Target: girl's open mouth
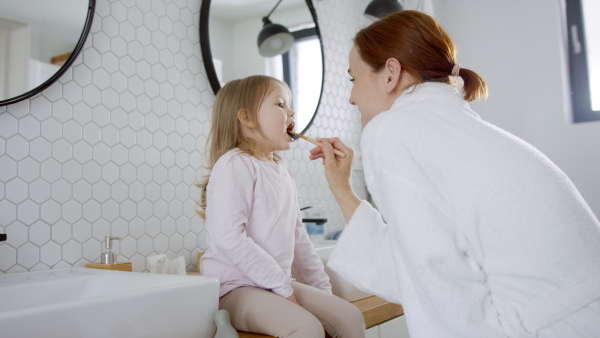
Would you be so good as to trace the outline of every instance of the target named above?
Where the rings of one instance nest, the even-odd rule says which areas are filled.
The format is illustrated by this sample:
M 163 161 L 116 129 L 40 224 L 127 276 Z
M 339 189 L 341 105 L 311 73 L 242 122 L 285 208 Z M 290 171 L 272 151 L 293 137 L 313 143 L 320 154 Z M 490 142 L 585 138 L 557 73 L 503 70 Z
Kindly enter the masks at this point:
M 293 133 L 295 124 L 293 121 L 289 126 L 288 124 L 287 131 L 289 132 L 292 131 Z M 288 133 L 287 134 L 290 139 L 290 141 L 293 141 L 294 140 L 290 134 Z

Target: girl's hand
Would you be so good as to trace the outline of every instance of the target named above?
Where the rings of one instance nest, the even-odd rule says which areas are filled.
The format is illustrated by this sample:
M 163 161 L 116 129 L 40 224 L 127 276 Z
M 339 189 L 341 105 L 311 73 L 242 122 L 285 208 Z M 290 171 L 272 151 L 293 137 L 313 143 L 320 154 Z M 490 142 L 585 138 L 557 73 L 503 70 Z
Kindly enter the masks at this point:
M 299 305 L 296 299 L 295 298 L 294 294 L 291 295 L 291 296 L 287 298 L 290 301 L 298 305 Z
M 314 160 L 322 157 L 325 168 L 326 179 L 328 180 L 330 189 L 339 205 L 345 218 L 348 223 L 361 202 L 360 198 L 354 193 L 351 183 L 351 174 L 353 166 L 354 151 L 337 138 L 321 138 L 323 139 L 316 139 L 322 143 L 322 147 L 317 147 L 311 150 L 310 160 Z M 346 154 L 346 158 L 341 158 L 335 155 L 334 148 L 340 150 Z

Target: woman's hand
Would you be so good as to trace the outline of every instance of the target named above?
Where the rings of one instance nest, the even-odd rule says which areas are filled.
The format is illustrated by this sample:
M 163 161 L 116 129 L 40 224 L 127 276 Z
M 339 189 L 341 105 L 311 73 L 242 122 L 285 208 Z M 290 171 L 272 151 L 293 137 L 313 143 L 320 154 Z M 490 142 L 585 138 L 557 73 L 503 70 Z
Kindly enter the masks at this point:
M 361 201 L 352 189 L 351 180 L 351 174 L 353 167 L 354 151 L 337 138 L 320 138 L 316 140 L 321 142 L 323 146 L 314 148 L 310 152 L 310 159 L 315 160 L 321 158 L 325 167 L 325 171 L 326 177 L 329 183 L 329 187 L 341 208 L 347 223 L 349 221 Z M 335 155 L 334 148 L 340 150 L 346 154 L 346 158 L 342 158 Z
M 326 177 L 332 190 L 348 189 L 351 185 L 351 173 L 353 165 L 354 151 L 337 138 L 321 138 L 316 139 L 323 144 L 323 147 L 317 147 L 311 150 L 310 160 L 314 160 L 322 157 L 325 170 Z M 334 153 L 334 148 L 340 150 L 346 154 L 345 158 L 337 157 Z

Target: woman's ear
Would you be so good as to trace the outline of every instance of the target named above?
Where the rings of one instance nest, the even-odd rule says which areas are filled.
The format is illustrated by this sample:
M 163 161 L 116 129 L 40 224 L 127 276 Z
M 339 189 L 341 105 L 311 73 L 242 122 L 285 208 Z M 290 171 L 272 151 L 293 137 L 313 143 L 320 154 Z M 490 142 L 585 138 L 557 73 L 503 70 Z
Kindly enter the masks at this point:
M 389 58 L 386 62 L 385 68 L 386 74 L 386 82 L 385 84 L 387 93 L 390 93 L 394 91 L 400 82 L 401 78 L 402 67 L 399 61 L 395 58 Z
M 252 119 L 252 118 L 250 114 L 246 108 L 242 108 L 238 111 L 237 115 L 238 119 L 242 124 L 244 126 L 247 128 L 252 129 L 256 129 L 256 124 Z

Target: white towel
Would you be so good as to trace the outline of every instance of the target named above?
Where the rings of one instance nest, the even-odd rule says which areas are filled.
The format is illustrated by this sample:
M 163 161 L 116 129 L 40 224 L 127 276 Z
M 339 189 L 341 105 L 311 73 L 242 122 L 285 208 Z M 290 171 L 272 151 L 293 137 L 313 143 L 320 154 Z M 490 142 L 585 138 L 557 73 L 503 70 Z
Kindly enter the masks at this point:
M 173 260 L 168 259 L 165 254 L 161 254 L 153 256 L 147 258 L 148 262 L 150 266 L 150 273 L 174 274 L 183 275 L 187 274 L 185 266 L 186 266 L 184 257 L 180 256 Z

